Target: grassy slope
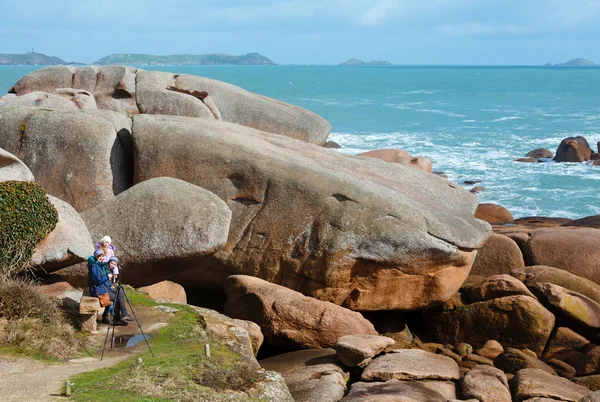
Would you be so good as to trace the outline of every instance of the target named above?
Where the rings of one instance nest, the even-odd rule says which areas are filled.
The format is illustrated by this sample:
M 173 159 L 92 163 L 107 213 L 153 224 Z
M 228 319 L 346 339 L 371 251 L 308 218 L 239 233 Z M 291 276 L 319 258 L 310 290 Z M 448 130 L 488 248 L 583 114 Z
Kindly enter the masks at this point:
M 143 359 L 143 363 L 136 363 L 137 357 L 133 357 L 113 367 L 82 374 L 72 378 L 72 401 L 114 401 L 117 395 L 119 401 L 163 401 L 172 400 L 235 401 L 239 399 L 211 389 L 236 388 L 243 389 L 257 380 L 239 355 L 221 343 L 209 338 L 203 330 L 197 314 L 189 306 L 175 305 L 168 305 L 179 310 L 171 320 L 168 326 L 159 330 L 149 342 L 156 357 L 151 356 L 147 350 L 140 355 Z M 134 305 L 152 306 L 156 304 L 146 296 L 138 292 L 128 290 L 128 295 Z M 210 343 L 212 356 L 210 360 L 204 356 L 204 343 Z M 238 400 L 248 401 L 247 396 Z

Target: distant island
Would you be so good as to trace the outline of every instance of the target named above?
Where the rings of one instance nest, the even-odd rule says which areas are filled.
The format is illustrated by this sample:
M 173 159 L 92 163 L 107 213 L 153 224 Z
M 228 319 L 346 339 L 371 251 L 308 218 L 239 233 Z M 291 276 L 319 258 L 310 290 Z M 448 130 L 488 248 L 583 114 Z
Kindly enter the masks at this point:
M 187 54 L 160 56 L 161 55 L 135 54 L 114 54 L 101 58 L 92 64 L 105 65 L 277 65 L 274 61 L 258 53 L 249 53 L 241 56 L 222 54 L 213 54 L 197 55 Z
M 0 54 L 0 65 L 49 65 L 72 64 L 65 61 L 57 57 L 52 56 L 48 56 L 44 54 L 32 52 L 29 52 L 25 54 Z
M 547 66 L 561 66 L 580 67 L 589 67 L 598 66 L 598 65 L 592 62 L 582 58 L 575 58 L 563 63 L 553 64 L 548 62 L 544 65 Z
M 355 58 L 352 58 L 347 61 L 339 64 L 345 66 L 347 66 L 351 65 L 352 66 L 356 65 L 373 66 L 388 66 L 392 64 L 388 61 L 374 60 L 366 62 L 363 61 Z

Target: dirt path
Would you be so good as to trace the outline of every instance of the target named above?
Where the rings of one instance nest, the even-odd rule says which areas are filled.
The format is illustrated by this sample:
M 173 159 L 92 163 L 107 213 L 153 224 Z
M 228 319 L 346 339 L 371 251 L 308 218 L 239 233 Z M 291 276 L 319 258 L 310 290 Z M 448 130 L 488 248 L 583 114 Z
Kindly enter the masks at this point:
M 66 397 L 60 395 L 66 380 L 77 374 L 113 366 L 134 355 L 149 351 L 134 320 L 126 327 L 116 327 L 115 338 L 117 347 L 110 348 L 112 329 L 110 334 L 103 360 L 99 361 L 106 334 L 107 325 L 99 325 L 99 334 L 90 336 L 86 351 L 95 356 L 75 359 L 65 363 L 57 364 L 49 364 L 29 359 L 18 357 L 0 356 L 0 398 L 3 402 L 44 401 L 67 401 Z M 153 331 L 166 325 L 169 315 L 148 309 L 142 308 L 138 317 L 140 321 L 144 323 L 142 327 L 145 333 L 151 337 Z M 140 342 L 132 347 L 126 347 L 127 340 L 135 335 Z

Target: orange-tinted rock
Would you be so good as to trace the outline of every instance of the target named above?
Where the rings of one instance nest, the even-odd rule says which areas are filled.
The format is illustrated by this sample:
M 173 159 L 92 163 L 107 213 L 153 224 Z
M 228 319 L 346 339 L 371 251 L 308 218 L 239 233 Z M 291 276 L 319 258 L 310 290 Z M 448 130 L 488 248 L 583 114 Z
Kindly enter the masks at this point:
M 593 300 L 583 295 L 554 284 L 539 282 L 534 287 L 546 297 L 547 302 L 553 306 L 564 315 L 577 323 L 593 328 L 600 328 L 600 305 Z
M 554 160 L 558 162 L 581 162 L 590 160 L 592 151 L 586 139 L 580 135 L 576 137 L 568 137 L 563 139 L 556 152 Z
M 552 158 L 553 155 L 552 152 L 547 149 L 541 148 L 540 149 L 536 149 L 531 151 L 526 154 L 526 157 L 539 158 Z
M 470 302 L 476 302 L 514 295 L 525 295 L 536 298 L 527 288 L 524 284 L 517 279 L 509 275 L 503 274 L 501 275 L 495 275 L 485 278 L 481 283 L 470 283 L 466 282 L 463 286 L 461 291 L 464 293 Z
M 140 288 L 138 290 L 149 295 L 153 300 L 162 300 L 185 304 L 187 303 L 187 298 L 185 290 L 182 286 L 176 283 L 169 281 L 163 281 L 158 283 Z
M 600 229 L 600 215 L 593 215 L 595 216 L 590 216 L 579 219 L 573 220 L 562 225 L 562 226 L 567 227 L 575 226 L 578 227 L 588 227 Z
M 572 220 L 566 218 L 544 217 L 522 217 L 524 218 L 519 218 L 514 221 L 516 224 L 525 226 L 536 227 L 549 227 L 560 226 L 566 224 Z
M 536 158 L 532 157 L 525 157 L 523 158 L 519 158 L 515 160 L 516 162 L 527 163 L 540 163 L 540 160 Z
M 600 230 L 591 228 L 549 228 L 536 231 L 523 247 L 523 255 L 527 266 L 538 265 L 544 265 L 562 269 L 600 284 Z
M 519 247 L 512 239 L 502 235 L 494 233 L 487 240 L 477 254 L 471 272 L 472 275 L 490 276 L 500 274 L 508 274 L 511 270 L 525 266 L 523 256 Z
M 587 339 L 566 327 L 558 327 L 551 336 L 546 346 L 544 353 L 544 358 L 548 358 L 560 352 L 574 350 L 578 350 L 590 343 Z
M 475 214 L 475 218 L 483 220 L 493 224 L 496 223 L 512 223 L 514 219 L 511 213 L 505 208 L 500 205 L 496 204 L 486 203 L 481 203 L 477 208 Z
M 401 149 L 380 149 L 362 153 L 357 155 L 358 156 L 368 157 L 380 159 L 392 163 L 399 163 L 407 166 L 414 167 L 427 172 L 432 172 L 432 167 L 431 163 L 428 159 L 421 156 L 413 157 L 406 151 Z

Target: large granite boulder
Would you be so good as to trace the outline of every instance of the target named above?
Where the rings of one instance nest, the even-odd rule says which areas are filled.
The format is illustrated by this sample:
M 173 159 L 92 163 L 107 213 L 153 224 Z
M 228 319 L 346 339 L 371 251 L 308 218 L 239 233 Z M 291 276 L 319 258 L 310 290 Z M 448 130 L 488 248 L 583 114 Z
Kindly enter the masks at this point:
M 527 368 L 519 371 L 512 380 L 511 385 L 516 402 L 526 401 L 531 398 L 548 398 L 552 400 L 569 401 L 576 402 L 591 392 L 588 388 L 575 384 L 566 379 L 553 375 L 542 370 L 531 368 Z
M 97 107 L 95 99 L 91 93 L 87 91 L 68 88 L 58 88 L 53 93 L 39 92 L 32 92 L 25 95 L 13 98 L 10 102 L 6 102 L 0 105 L 0 107 L 27 107 L 41 109 L 48 109 L 58 111 L 95 110 Z
M 220 121 L 172 116 L 141 115 L 134 118 L 135 166 L 135 182 L 161 176 L 177 177 L 210 190 L 227 202 L 233 214 L 228 242 L 201 271 L 196 269 L 181 274 L 180 281 L 208 281 L 221 285 L 230 273 L 250 274 L 285 286 L 317 298 L 358 310 L 402 309 L 413 310 L 441 303 L 455 293 L 468 274 L 475 251 L 489 234 L 489 225 L 472 217 L 477 203 L 476 198 L 447 180 L 396 164 L 351 157 L 310 144 Z
M 515 373 L 522 369 L 529 368 L 533 368 L 542 370 L 554 375 L 557 375 L 554 369 L 545 363 L 533 356 L 520 350 L 512 348 L 508 348 L 494 359 L 494 366 L 506 373 Z
M 580 135 L 576 137 L 568 137 L 562 140 L 561 143 L 557 149 L 554 160 L 558 162 L 581 162 L 590 160 L 592 151 L 586 139 Z
M 429 311 L 425 320 L 439 342 L 456 345 L 464 341 L 478 348 L 483 346 L 490 339 L 495 339 L 505 347 L 521 348 L 528 348 L 541 355 L 554 326 L 555 317 L 536 300 L 528 296 L 518 295 L 479 302 L 467 305 L 448 311 Z
M 512 402 L 510 390 L 507 378 L 504 372 L 494 367 L 486 365 L 478 365 L 467 372 L 460 382 L 463 397 L 475 399 L 481 402 Z
M 278 372 L 282 375 L 293 397 L 296 402 L 311 402 L 315 401 L 326 402 L 338 402 L 343 397 L 346 390 L 346 384 L 350 377 L 348 371 L 338 359 L 334 349 L 311 349 L 285 353 L 259 361 L 260 365 L 267 370 Z
M 305 109 L 247 91 L 239 87 L 219 81 L 192 75 L 150 71 L 123 66 L 108 66 L 104 67 L 88 66 L 81 67 L 53 66 L 34 71 L 22 78 L 8 91 L 17 95 L 18 99 L 11 99 L 5 103 L 21 102 L 19 98 L 36 91 L 50 93 L 59 88 L 70 88 L 88 91 L 93 94 L 98 108 L 116 111 L 129 117 L 141 113 L 179 115 L 223 120 L 317 144 L 323 144 L 332 128 L 328 122 L 319 116 Z
M 329 302 L 320 301 L 303 295 L 290 289 L 250 276 L 235 275 L 228 278 L 226 285 L 227 301 L 225 308 L 226 314 L 232 317 L 253 321 L 260 326 L 266 340 L 270 345 L 283 348 L 294 349 L 302 348 L 307 349 L 329 347 L 335 346 L 338 339 L 344 335 L 362 334 L 377 335 L 373 325 L 358 312 L 354 312 Z
M 93 239 L 99 239 L 109 231 L 117 251 L 120 263 L 124 270 L 122 277 L 125 282 L 137 286 L 144 286 L 168 279 L 180 270 L 199 265 L 207 255 L 213 253 L 226 242 L 231 213 L 226 204 L 213 194 L 206 190 L 181 180 L 163 177 L 146 181 L 81 214 Z M 81 268 L 72 267 L 59 272 L 64 278 L 72 282 L 74 277 L 87 278 L 87 272 Z
M 340 402 L 446 402 L 455 400 L 456 396 L 455 383 L 448 381 L 402 381 L 394 379 L 384 382 L 359 382 L 352 384 L 350 391 Z
M 0 108 L 0 147 L 17 156 L 30 168 L 38 183 L 50 194 L 68 203 L 80 212 L 109 199 L 131 186 L 131 154 L 126 147 L 131 121 L 120 115 L 109 116 L 115 112 L 103 111 L 71 112 L 50 111 L 27 108 L 8 108 Z
M 592 281 L 600 284 L 600 247 L 600 230 L 594 228 L 570 227 L 568 228 L 548 228 L 535 231 L 523 247 L 523 255 L 527 266 L 542 265 L 559 268 Z
M 559 327 L 554 330 L 547 344 L 544 353 L 544 358 L 547 359 L 558 353 L 567 351 L 578 350 L 591 343 L 586 338 L 578 334 L 569 328 L 565 327 Z
M 67 203 L 52 196 L 48 196 L 49 200 L 56 209 L 59 217 L 56 227 L 41 242 L 37 244 L 29 263 L 32 267 L 48 272 L 72 265 L 83 261 L 94 252 L 94 246 L 91 237 L 86 225 L 80 215 Z
M 461 287 L 461 291 L 471 303 L 514 295 L 524 295 L 536 298 L 523 283 L 514 277 L 504 274 L 501 275 L 494 275 L 486 278 L 481 281 L 468 281 Z
M 493 233 L 487 240 L 481 249 L 478 253 L 470 274 L 484 276 L 490 276 L 500 274 L 507 274 L 513 269 L 519 268 L 525 266 L 523 256 L 519 247 L 515 241 L 504 235 Z
M 545 266 L 528 266 L 511 271 L 511 275 L 520 280 L 528 286 L 534 286 L 539 282 L 551 283 L 581 294 L 593 300 L 597 303 L 600 303 L 600 285 L 592 281 L 573 274 L 562 269 Z
M 20 181 L 34 181 L 34 176 L 28 167 L 18 158 L 14 155 L 0 148 L 0 182 L 13 180 Z
M 405 380 L 425 380 L 448 381 L 458 380 L 460 377 L 459 367 L 455 361 L 449 357 L 444 356 L 418 349 L 398 349 L 372 360 L 363 371 L 361 375 L 361 381 L 387 381 L 392 379 Z
M 139 288 L 138 291 L 145 293 L 154 300 L 161 302 L 165 301 L 178 303 L 187 304 L 187 297 L 185 289 L 179 284 L 169 281 L 162 281 L 151 285 Z

